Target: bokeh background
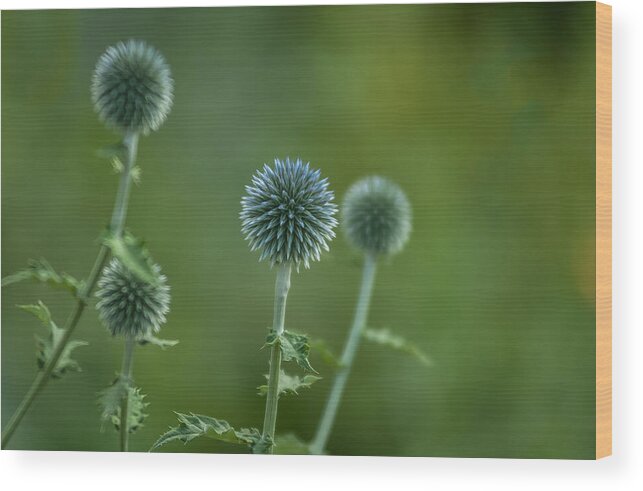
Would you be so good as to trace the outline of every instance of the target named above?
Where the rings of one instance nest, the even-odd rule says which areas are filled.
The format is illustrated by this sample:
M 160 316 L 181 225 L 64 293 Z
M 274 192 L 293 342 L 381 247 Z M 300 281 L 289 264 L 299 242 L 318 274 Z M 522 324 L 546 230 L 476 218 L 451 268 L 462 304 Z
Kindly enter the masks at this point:
M 255 169 L 276 157 L 299 156 L 323 170 L 340 200 L 351 183 L 366 174 L 382 174 L 404 186 L 414 207 L 414 233 L 405 251 L 380 265 L 369 325 L 390 328 L 425 349 L 435 363 L 429 368 L 378 345 L 363 344 L 328 449 L 342 455 L 594 458 L 595 338 L 594 2 L 583 3 L 44 11 L 4 11 L 2 19 L 2 276 L 24 267 L 28 258 L 46 257 L 54 267 L 81 278 L 87 274 L 97 251 L 96 240 L 109 218 L 118 178 L 96 150 L 118 139 L 97 121 L 88 88 L 96 60 L 108 45 L 130 38 L 144 39 L 162 50 L 172 68 L 176 84 L 174 110 L 160 131 L 140 141 L 141 182 L 133 191 L 127 226 L 146 240 L 169 278 L 173 294 L 172 311 L 162 337 L 181 339 L 174 349 L 140 348 L 135 355 L 135 378 L 150 402 L 147 425 L 132 437 L 131 449 L 144 452 L 175 419 L 172 411 L 193 411 L 226 419 L 236 426 L 261 426 L 265 401 L 255 394 L 267 369 L 267 352 L 259 351 L 272 317 L 274 272 L 246 247 L 240 232 L 240 198 Z M 91 343 L 75 352 L 84 372 L 50 383 L 22 423 L 9 448 L 52 450 L 117 450 L 118 435 L 108 426 L 101 433 L 96 393 L 111 381 L 121 362 L 122 342 L 109 337 L 93 310 L 86 311 L 75 336 Z M 321 262 L 293 277 L 286 326 L 324 340 L 338 353 L 352 318 L 362 263 L 340 234 Z M 34 334 L 42 330 L 37 321 L 14 306 L 43 299 L 61 325 L 73 303 L 67 295 L 30 282 L 2 290 L 2 420 L 5 424 L 35 375 Z M 278 430 L 312 438 L 333 374 L 315 354 L 311 360 L 325 378 L 308 391 L 281 399 Z M 162 448 L 174 452 L 245 452 L 244 448 L 204 439 Z

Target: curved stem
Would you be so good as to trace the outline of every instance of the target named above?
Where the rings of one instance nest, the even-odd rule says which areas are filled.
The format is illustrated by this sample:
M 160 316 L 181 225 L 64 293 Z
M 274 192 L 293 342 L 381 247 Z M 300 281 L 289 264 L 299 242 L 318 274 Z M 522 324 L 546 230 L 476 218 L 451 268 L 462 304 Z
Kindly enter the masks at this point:
M 126 392 L 121 402 L 120 423 L 120 448 L 122 452 L 128 452 L 129 436 L 129 423 L 128 419 L 130 388 L 132 384 L 133 353 L 135 345 L 135 337 L 130 335 L 126 337 L 121 373 L 121 380 L 125 382 L 126 388 Z
M 340 367 L 337 372 L 316 434 L 310 446 L 311 453 L 317 455 L 324 453 L 335 419 L 336 415 L 352 366 L 356 352 L 359 346 L 362 332 L 366 324 L 374 282 L 376 270 L 376 256 L 367 253 L 364 264 L 361 287 L 352 327 L 349 333 L 340 362 Z
M 78 293 L 78 297 L 73 310 L 65 323 L 63 336 L 56 345 L 49 362 L 37 375 L 25 396 L 3 430 L 1 447 L 5 448 L 24 416 L 37 396 L 50 379 L 51 375 L 67 345 L 81 317 L 107 259 L 109 255 L 109 249 L 103 245 L 100 249 L 91 271 L 85 282 L 84 288 Z M 116 235 L 121 235 L 124 227 L 131 184 L 131 171 L 135 163 L 138 139 L 138 134 L 130 132 L 124 136 L 123 143 L 127 149 L 127 159 L 122 173 L 118 190 L 116 197 L 110 225 L 111 231 Z
M 114 205 L 110 226 L 112 233 L 117 236 L 121 235 L 123 230 L 129 201 L 129 197 L 131 186 L 131 174 L 135 164 L 137 154 L 139 134 L 135 132 L 127 132 L 123 139 L 123 144 L 126 148 L 127 154 L 126 160 Z
M 273 446 L 278 408 L 279 388 L 279 382 L 281 366 L 281 349 L 279 339 L 271 348 L 267 395 L 262 438 L 266 442 L 271 442 L 267 447 L 266 453 L 273 453 Z M 290 286 L 291 264 L 284 264 L 279 267 L 275 287 L 274 314 L 272 329 L 278 336 L 282 334 L 284 330 L 285 313 L 287 296 Z

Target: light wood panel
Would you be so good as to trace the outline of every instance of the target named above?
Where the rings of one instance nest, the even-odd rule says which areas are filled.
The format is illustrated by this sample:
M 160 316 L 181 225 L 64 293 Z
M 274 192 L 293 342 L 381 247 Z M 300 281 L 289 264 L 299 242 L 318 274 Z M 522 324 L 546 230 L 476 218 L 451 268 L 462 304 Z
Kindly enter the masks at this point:
M 596 8 L 596 459 L 611 455 L 612 447 L 612 368 L 611 277 L 611 168 L 612 163 L 611 150 L 611 91 L 612 85 L 611 74 L 611 6 L 597 3 Z

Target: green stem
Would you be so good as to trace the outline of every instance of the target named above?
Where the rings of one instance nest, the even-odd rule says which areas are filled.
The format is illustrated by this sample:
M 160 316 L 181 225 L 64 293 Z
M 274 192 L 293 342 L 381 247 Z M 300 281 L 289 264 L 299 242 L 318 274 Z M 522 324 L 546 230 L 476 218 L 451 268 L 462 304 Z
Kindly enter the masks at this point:
M 103 245 L 100 249 L 91 271 L 85 282 L 84 288 L 78 293 L 78 297 L 73 310 L 65 323 L 63 336 L 57 344 L 48 363 L 37 375 L 28 391 L 2 432 L 2 448 L 4 449 L 36 397 L 48 382 L 83 313 L 109 255 L 109 249 Z M 126 217 L 131 181 L 131 171 L 135 163 L 138 139 L 138 133 L 129 132 L 124 136 L 123 143 L 127 149 L 126 165 L 122 173 L 118 190 L 115 201 L 110 227 L 111 231 L 117 236 L 122 234 Z
M 310 446 L 311 453 L 317 455 L 323 454 L 335 420 L 337 412 L 352 366 L 361 338 L 362 332 L 365 327 L 374 283 L 376 268 L 376 257 L 368 253 L 365 258 L 360 292 L 353 323 L 340 360 L 340 367 L 337 372 L 316 434 Z
M 262 438 L 265 442 L 274 442 L 276 424 L 278 407 L 279 389 L 279 382 L 281 366 L 281 348 L 278 340 L 271 348 L 270 362 L 266 403 Z M 272 329 L 278 336 L 282 334 L 284 330 L 285 313 L 287 297 L 290 286 L 291 264 L 284 264 L 279 266 L 275 287 L 274 314 Z M 266 453 L 273 453 L 273 446 L 272 443 L 267 446 Z
M 129 423 L 128 419 L 130 387 L 132 386 L 133 355 L 135 344 L 135 337 L 130 335 L 126 337 L 121 373 L 121 381 L 125 383 L 127 390 L 121 402 L 120 423 L 120 448 L 122 452 L 128 452 L 129 442 Z
M 110 224 L 112 233 L 117 236 L 121 235 L 124 227 L 128 205 L 131 186 L 131 175 L 135 164 L 137 153 L 139 136 L 138 133 L 129 131 L 125 135 L 123 139 L 123 144 L 127 151 L 126 160 L 117 194 Z

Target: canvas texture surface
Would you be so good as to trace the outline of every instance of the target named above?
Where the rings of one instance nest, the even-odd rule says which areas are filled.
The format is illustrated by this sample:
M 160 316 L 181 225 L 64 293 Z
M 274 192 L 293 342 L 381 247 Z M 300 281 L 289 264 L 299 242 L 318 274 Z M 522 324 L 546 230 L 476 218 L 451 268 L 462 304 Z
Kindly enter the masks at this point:
M 261 350 L 273 320 L 276 272 L 244 239 L 240 214 L 253 174 L 276 159 L 301 159 L 324 176 L 339 208 L 337 234 L 319 260 L 292 270 L 285 317 L 286 330 L 307 334 L 313 347 L 308 358 L 322 380 L 279 398 L 276 438 L 295 435 L 303 442 L 313 441 L 338 369 L 325 361 L 319 340 L 339 356 L 354 318 L 362 279 L 363 255 L 347 241 L 343 213 L 345 195 L 353 183 L 369 175 L 383 176 L 401 187 L 412 209 L 411 234 L 400 253 L 379 256 L 366 326 L 374 338 L 387 332 L 413 343 L 406 351 L 364 337 L 359 345 L 324 452 L 335 455 L 481 457 L 592 459 L 595 454 L 595 250 L 595 3 L 514 4 L 19 11 L 2 12 L 2 277 L 23 269 L 29 260 L 43 257 L 56 269 L 82 279 L 88 275 L 110 218 L 120 176 L 98 150 L 119 141 L 119 135 L 102 125 L 95 112 L 90 89 L 97 60 L 108 46 L 131 39 L 143 40 L 163 54 L 174 80 L 173 106 L 161 128 L 139 139 L 137 164 L 141 174 L 132 187 L 126 228 L 143 240 L 167 277 L 171 297 L 170 310 L 158 336 L 180 342 L 164 350 L 152 345 L 135 347 L 133 377 L 148 403 L 144 424 L 129 436 L 129 451 L 146 451 L 178 420 L 175 411 L 221 417 L 236 428 L 263 428 L 266 399 L 256 388 L 266 383 L 270 346 Z M 118 451 L 120 433 L 102 419 L 97 397 L 121 369 L 123 337 L 111 335 L 98 317 L 93 296 L 72 337 L 90 343 L 73 351 L 81 370 L 50 381 L 35 399 L 5 449 Z M 75 304 L 69 293 L 25 280 L 2 288 L 2 422 L 4 428 L 38 373 L 34 335 L 46 336 L 39 320 L 15 305 L 44 303 L 61 327 Z M 156 452 L 247 453 L 249 447 L 202 436 L 184 445 L 173 440 Z M 304 378 L 302 367 L 283 361 L 284 371 Z

